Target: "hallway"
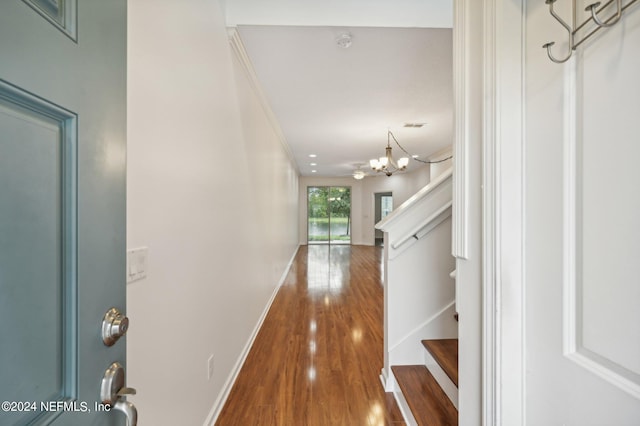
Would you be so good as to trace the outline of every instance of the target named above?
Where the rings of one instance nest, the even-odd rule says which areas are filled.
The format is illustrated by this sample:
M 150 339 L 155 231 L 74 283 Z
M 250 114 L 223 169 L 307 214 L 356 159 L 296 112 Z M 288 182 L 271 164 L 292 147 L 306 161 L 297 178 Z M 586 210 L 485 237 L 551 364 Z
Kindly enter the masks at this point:
M 222 411 L 216 423 L 221 426 L 234 425 L 333 425 L 404 425 L 402 417 L 391 394 L 385 394 L 379 378 L 380 371 L 383 365 L 383 288 L 381 284 L 381 261 L 382 251 L 380 247 L 337 245 L 312 245 L 300 247 L 286 279 L 279 291 Z

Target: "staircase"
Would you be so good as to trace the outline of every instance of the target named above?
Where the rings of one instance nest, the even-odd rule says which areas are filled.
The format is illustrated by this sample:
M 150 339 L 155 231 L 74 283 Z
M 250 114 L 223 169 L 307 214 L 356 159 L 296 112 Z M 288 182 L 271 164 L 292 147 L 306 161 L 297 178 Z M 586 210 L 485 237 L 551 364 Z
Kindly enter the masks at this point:
M 450 275 L 455 266 L 451 251 L 452 170 L 448 169 L 395 210 L 375 227 L 384 231 L 385 334 L 384 338 L 385 362 L 381 376 L 386 392 L 393 392 L 407 424 L 429 426 L 458 425 L 457 403 L 458 399 L 458 349 L 455 298 L 454 276 Z
M 406 404 L 411 413 L 411 417 L 404 413 L 409 424 L 415 424 L 421 426 L 454 426 L 458 424 L 458 412 L 448 394 L 444 392 L 443 387 L 435 377 L 439 373 L 432 373 L 432 366 L 418 365 L 408 365 L 406 366 L 392 366 L 393 374 L 402 394 L 402 405 Z M 424 340 L 422 343 L 436 362 L 438 367 L 445 372 L 451 383 L 457 390 L 457 380 L 458 372 L 457 353 L 458 343 L 457 339 L 437 339 L 435 340 Z

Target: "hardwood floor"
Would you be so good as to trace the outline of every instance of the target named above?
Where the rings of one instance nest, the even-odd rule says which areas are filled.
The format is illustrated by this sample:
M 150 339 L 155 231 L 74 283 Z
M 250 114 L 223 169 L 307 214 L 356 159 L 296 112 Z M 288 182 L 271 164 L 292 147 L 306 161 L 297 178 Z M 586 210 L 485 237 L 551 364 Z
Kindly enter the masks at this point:
M 277 295 L 222 411 L 215 424 L 220 426 L 235 425 L 321 426 L 328 425 L 405 425 L 393 396 L 384 393 L 379 377 L 383 362 L 383 289 L 381 285 L 381 259 L 382 251 L 379 247 L 338 245 L 301 246 L 286 280 Z

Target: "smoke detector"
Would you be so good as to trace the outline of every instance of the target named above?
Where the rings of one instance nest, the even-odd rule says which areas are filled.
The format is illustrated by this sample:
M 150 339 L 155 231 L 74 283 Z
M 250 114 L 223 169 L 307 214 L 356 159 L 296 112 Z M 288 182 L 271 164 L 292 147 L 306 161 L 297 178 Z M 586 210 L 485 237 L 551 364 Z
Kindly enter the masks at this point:
M 350 47 L 352 43 L 352 36 L 350 33 L 346 32 L 338 35 L 335 40 L 337 45 L 344 49 L 346 49 Z

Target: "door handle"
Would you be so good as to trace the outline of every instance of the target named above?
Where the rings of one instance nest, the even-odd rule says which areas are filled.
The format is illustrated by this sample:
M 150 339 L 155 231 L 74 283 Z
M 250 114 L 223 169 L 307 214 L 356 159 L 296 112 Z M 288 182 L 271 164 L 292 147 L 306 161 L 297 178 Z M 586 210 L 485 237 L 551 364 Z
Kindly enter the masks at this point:
M 114 409 L 123 412 L 127 420 L 127 426 L 137 426 L 137 410 L 134 404 L 128 401 L 122 400 L 118 400 L 113 406 Z
M 134 404 L 124 399 L 127 395 L 135 395 L 137 390 L 125 386 L 125 371 L 123 366 L 118 362 L 113 362 L 105 372 L 101 385 L 101 397 L 102 403 L 110 406 L 114 409 L 123 413 L 127 420 L 127 426 L 137 426 L 137 410 Z

